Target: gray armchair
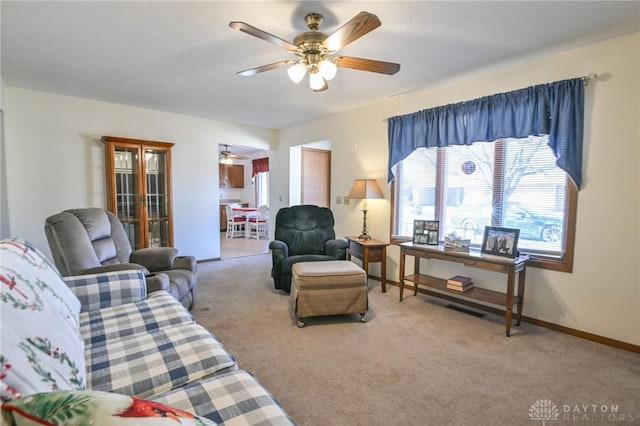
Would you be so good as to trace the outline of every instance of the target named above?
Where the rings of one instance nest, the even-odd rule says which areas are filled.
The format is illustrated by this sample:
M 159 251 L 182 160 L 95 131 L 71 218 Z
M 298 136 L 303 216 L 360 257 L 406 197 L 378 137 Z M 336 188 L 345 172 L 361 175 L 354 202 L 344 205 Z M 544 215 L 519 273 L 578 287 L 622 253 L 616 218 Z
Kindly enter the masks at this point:
M 140 269 L 145 273 L 148 292 L 166 290 L 190 310 L 193 306 L 196 294 L 197 266 L 195 258 L 191 256 L 178 256 L 178 249 L 169 247 L 146 248 L 133 251 L 122 224 L 114 214 L 101 208 L 68 209 L 45 220 L 45 231 L 55 264 L 63 276 L 69 276 L 129 269 Z
M 280 209 L 276 215 L 275 224 L 275 240 L 270 242 L 269 247 L 272 253 L 272 269 L 271 274 L 274 281 L 275 288 L 290 292 L 293 264 L 300 262 L 335 260 L 346 260 L 347 240 L 335 238 L 334 223 L 334 217 L 332 211 L 328 208 L 311 205 L 298 205 Z

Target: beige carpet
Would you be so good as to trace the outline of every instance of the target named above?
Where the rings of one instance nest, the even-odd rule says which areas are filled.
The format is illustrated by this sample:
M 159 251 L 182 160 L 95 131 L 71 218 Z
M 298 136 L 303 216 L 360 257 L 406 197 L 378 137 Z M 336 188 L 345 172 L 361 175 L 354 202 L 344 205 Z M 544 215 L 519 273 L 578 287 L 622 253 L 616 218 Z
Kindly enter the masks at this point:
M 288 295 L 275 291 L 270 274 L 270 254 L 199 264 L 198 300 L 193 312 L 198 322 L 212 331 L 236 358 L 240 367 L 250 371 L 269 389 L 300 426 L 349 425 L 454 425 L 617 424 L 640 423 L 640 356 L 635 354 L 524 323 L 519 327 L 512 327 L 511 338 L 505 337 L 503 317 L 489 314 L 481 318 L 447 308 L 448 302 L 413 293 L 398 303 L 398 288 L 393 286 L 383 295 L 378 281 L 369 280 L 369 311 L 366 323 L 360 323 L 358 314 L 308 319 L 306 328 L 297 328 L 292 317 Z

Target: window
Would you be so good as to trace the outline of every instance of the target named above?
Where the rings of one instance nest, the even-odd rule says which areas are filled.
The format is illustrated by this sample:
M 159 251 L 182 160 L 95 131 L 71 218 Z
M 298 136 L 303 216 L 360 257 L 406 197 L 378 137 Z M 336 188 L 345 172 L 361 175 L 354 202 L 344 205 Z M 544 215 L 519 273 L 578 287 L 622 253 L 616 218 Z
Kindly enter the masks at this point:
M 269 185 L 269 172 L 260 172 L 255 175 L 254 180 L 256 206 L 269 205 L 269 193 L 268 189 Z
M 531 256 L 533 266 L 565 271 L 571 271 L 573 254 L 573 232 L 575 220 L 577 190 L 565 171 L 559 168 L 546 136 L 518 139 L 500 139 L 494 142 L 485 142 L 436 148 L 419 148 L 395 166 L 393 188 L 392 241 L 397 242 L 411 240 L 414 219 L 440 220 L 441 238 L 452 233 L 472 241 L 472 246 L 480 247 L 486 225 L 520 229 L 519 251 Z

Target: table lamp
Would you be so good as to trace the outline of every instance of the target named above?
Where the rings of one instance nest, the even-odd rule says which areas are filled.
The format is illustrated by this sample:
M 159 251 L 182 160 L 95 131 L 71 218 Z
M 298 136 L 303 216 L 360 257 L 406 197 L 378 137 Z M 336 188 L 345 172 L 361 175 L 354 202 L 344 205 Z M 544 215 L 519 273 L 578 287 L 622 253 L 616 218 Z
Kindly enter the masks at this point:
M 362 240 L 370 240 L 371 236 L 368 234 L 366 222 L 367 208 L 367 199 L 380 199 L 384 198 L 383 194 L 376 180 L 374 179 L 356 179 L 348 196 L 351 199 L 363 199 L 363 226 L 361 234 L 358 238 Z

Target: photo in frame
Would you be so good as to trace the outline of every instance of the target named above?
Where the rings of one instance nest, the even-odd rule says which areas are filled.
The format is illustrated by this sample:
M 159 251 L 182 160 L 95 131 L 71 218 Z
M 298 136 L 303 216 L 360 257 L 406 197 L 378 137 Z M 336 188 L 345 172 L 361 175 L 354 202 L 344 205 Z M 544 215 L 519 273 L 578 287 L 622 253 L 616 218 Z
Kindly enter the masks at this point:
M 486 226 L 485 228 L 483 241 L 481 249 L 481 253 L 513 258 L 517 257 L 517 246 L 520 229 L 506 228 Z
M 439 221 L 431 220 L 414 220 L 413 243 L 421 244 L 434 245 L 438 245 L 439 241 Z

